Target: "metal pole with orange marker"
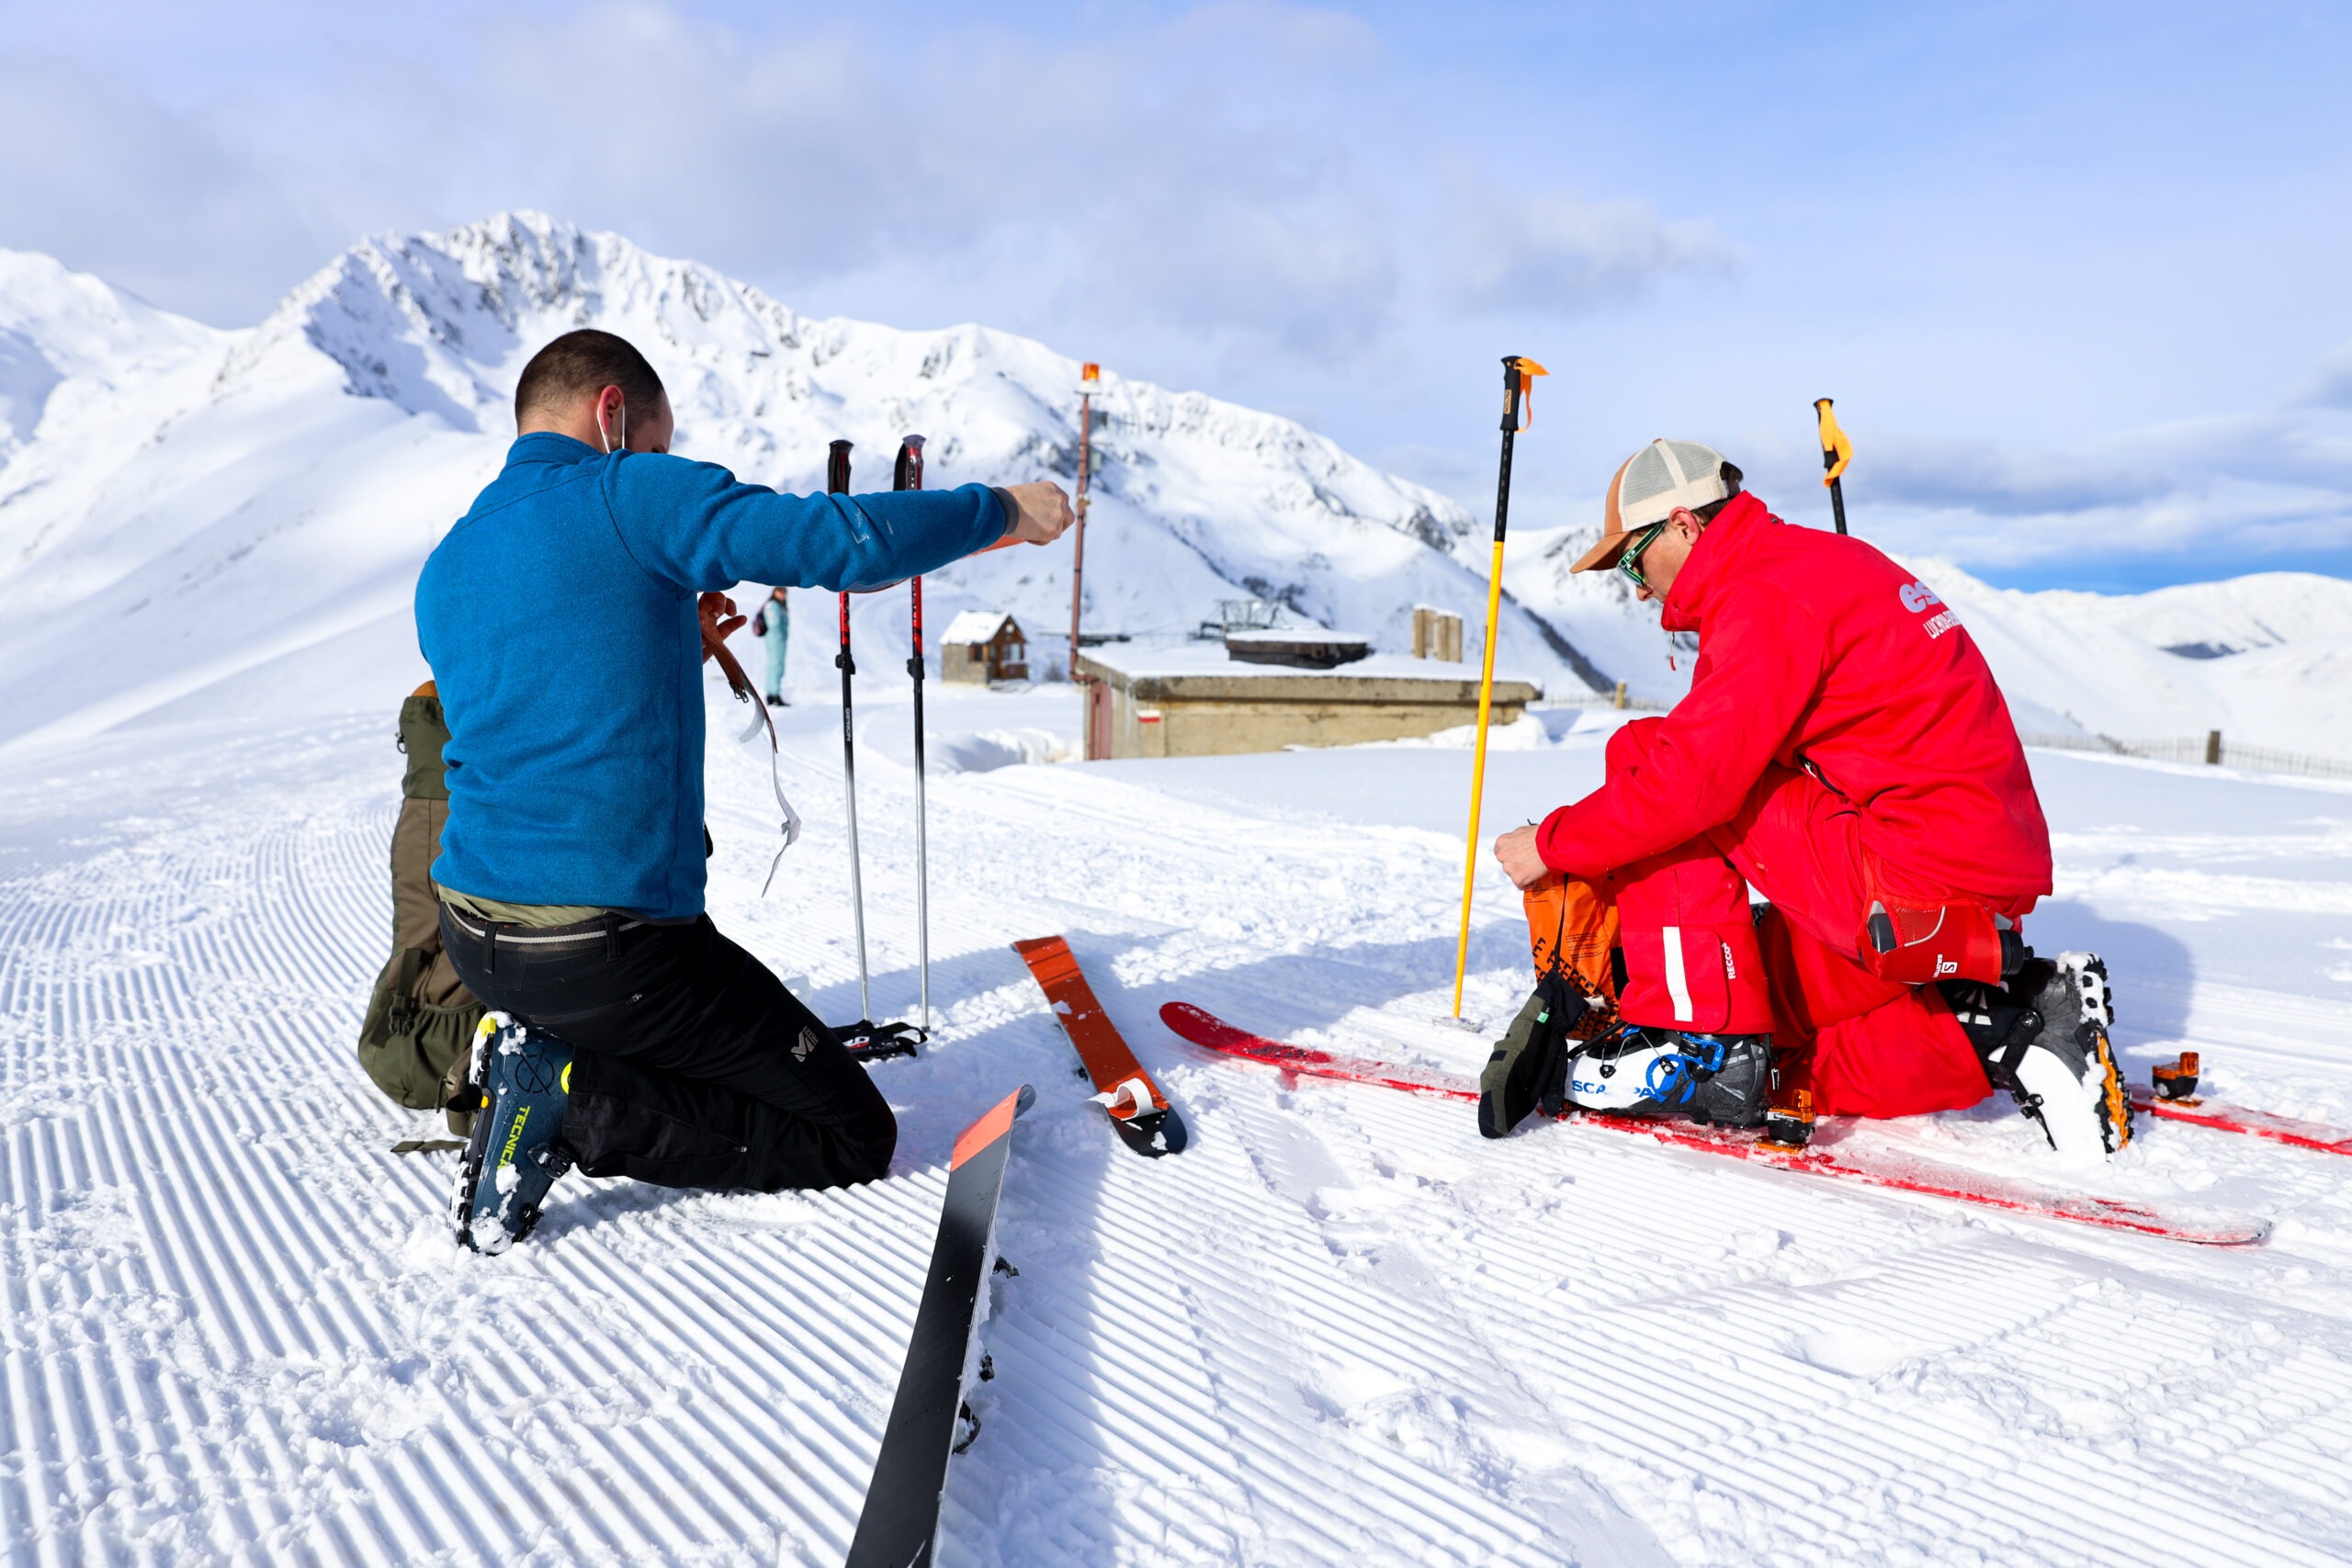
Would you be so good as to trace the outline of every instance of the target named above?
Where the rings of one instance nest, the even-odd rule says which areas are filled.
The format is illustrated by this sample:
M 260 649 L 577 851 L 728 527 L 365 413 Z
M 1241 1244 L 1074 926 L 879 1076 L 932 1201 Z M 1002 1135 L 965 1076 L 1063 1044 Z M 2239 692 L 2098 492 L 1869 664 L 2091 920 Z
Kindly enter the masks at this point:
M 1502 581 L 1502 572 L 1515 434 L 1521 429 L 1522 404 L 1532 425 L 1532 378 L 1549 374 L 1542 366 L 1522 355 L 1503 357 L 1505 396 L 1501 422 L 1501 447 L 1476 734 L 1453 1015 L 1459 1020 L 1466 966 L 1473 897 L 1479 848 L 1479 829 Z
M 1083 549 L 1091 462 L 1091 398 L 1100 386 L 1100 365 L 1087 361 L 1082 367 L 1079 390 L 1081 398 L 1080 445 L 1073 506 L 1075 520 L 1073 530 L 1073 577 L 1069 662 L 1070 679 L 1081 695 L 1081 735 L 1091 733 L 1090 693 L 1079 669 L 1081 631 Z
M 1826 472 L 1825 484 L 1830 491 L 1836 531 L 1840 536 L 1848 535 L 1848 529 L 1842 495 L 1841 477 L 1852 457 L 1851 444 L 1839 427 L 1832 411 L 1833 400 L 1823 398 L 1815 400 Z

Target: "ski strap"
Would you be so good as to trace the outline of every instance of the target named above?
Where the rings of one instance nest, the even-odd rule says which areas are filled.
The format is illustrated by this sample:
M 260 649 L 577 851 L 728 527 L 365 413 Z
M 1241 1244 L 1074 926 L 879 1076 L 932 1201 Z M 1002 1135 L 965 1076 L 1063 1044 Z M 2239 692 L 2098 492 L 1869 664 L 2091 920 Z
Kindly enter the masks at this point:
M 780 777 L 780 745 L 770 713 L 748 676 L 718 631 L 718 619 L 731 607 L 722 593 L 706 592 L 699 596 L 697 606 L 705 658 L 717 660 L 736 699 L 752 705 L 756 718 L 737 739 L 740 743 L 749 743 L 764 725 L 771 749 L 771 784 L 781 817 L 780 831 L 784 840 L 773 859 L 761 894 L 766 897 L 785 852 L 797 840 L 803 823 L 783 791 Z
M 1149 1081 L 1139 1074 L 1128 1077 L 1108 1089 L 1090 1097 L 1090 1101 L 1102 1105 L 1112 1116 L 1124 1120 L 1153 1112 L 1157 1108 Z

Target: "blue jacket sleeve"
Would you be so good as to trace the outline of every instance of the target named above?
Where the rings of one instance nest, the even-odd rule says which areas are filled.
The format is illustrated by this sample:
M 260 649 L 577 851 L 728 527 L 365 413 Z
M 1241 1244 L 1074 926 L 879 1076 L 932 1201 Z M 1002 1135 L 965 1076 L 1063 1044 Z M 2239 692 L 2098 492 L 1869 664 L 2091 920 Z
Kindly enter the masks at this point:
M 693 591 L 720 590 L 746 581 L 840 591 L 876 587 L 936 569 L 994 544 L 1012 521 L 989 487 L 973 483 L 949 491 L 795 496 L 739 480 L 723 467 L 662 454 L 613 454 L 601 480 L 608 513 L 623 547 L 646 571 Z

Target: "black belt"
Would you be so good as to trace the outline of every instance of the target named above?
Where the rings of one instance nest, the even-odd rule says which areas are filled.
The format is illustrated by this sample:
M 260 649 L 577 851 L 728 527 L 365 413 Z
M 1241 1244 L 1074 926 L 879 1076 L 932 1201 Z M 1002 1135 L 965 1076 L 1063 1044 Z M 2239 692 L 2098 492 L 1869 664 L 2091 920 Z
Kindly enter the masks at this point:
M 544 948 L 601 941 L 606 944 L 608 958 L 617 958 L 617 935 L 647 924 L 645 920 L 608 912 L 587 920 L 538 929 L 508 922 L 483 921 L 480 926 L 472 925 L 456 907 L 443 901 L 441 911 L 458 930 L 482 942 L 491 958 L 488 966 L 494 973 L 496 946 Z

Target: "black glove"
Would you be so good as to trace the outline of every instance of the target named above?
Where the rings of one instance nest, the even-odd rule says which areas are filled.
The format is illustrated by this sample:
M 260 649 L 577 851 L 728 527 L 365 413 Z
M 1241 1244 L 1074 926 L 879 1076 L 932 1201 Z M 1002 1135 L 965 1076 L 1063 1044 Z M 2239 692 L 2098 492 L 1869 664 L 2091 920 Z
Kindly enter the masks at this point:
M 1478 1116 L 1481 1134 L 1493 1139 L 1505 1136 L 1532 1111 L 1539 1108 L 1549 1117 L 1557 1117 L 1565 1105 L 1567 1070 L 1575 1048 L 1569 1033 L 1590 1003 L 1555 970 L 1541 978 L 1535 991 L 1514 1020 L 1504 1040 L 1498 1042 L 1482 1075 Z

